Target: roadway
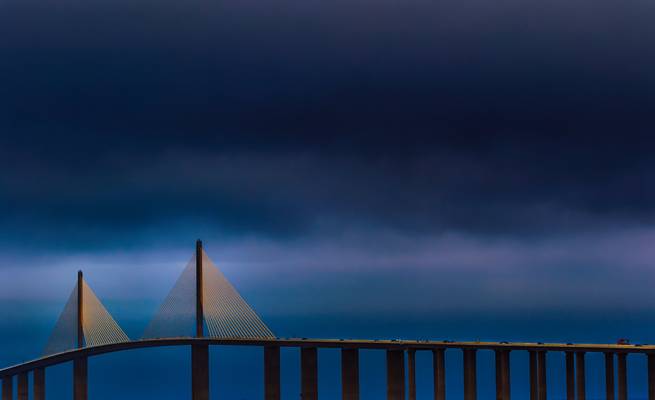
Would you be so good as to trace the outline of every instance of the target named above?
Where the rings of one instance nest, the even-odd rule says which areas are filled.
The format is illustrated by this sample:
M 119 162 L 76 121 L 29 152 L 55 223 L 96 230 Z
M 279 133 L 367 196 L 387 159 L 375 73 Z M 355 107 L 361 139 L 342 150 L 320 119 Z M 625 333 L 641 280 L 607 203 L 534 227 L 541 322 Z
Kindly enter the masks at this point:
M 213 338 L 205 338 L 179 337 L 177 338 L 145 339 L 119 343 L 81 348 L 46 356 L 23 363 L 0 369 L 0 377 L 11 376 L 38 368 L 43 368 L 71 361 L 77 358 L 94 356 L 103 354 L 142 348 L 157 347 L 180 346 L 198 344 L 233 346 L 253 346 L 306 347 L 327 348 L 403 350 L 409 349 L 422 350 L 445 349 L 511 350 L 554 351 L 620 353 L 655 353 L 655 345 L 623 344 L 575 344 L 553 343 L 467 342 L 415 340 L 365 340 L 341 339 L 274 338 L 269 339 Z

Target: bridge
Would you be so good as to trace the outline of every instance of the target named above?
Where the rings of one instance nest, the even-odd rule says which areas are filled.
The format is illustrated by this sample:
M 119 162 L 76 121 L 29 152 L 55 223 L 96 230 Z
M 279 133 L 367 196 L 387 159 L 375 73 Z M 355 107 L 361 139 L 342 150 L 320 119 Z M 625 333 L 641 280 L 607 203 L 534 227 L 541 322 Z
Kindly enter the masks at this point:
M 626 357 L 639 355 L 647 358 L 649 400 L 655 400 L 655 345 L 601 344 L 582 344 L 430 341 L 424 340 L 360 340 L 281 338 L 275 336 L 211 261 L 198 240 L 194 255 L 140 339 L 130 340 L 95 295 L 80 272 L 75 286 L 56 324 L 42 357 L 0 370 L 2 385 L 2 400 L 13 400 L 16 385 L 18 400 L 28 400 L 30 396 L 30 373 L 32 400 L 46 400 L 45 374 L 47 367 L 73 362 L 73 400 L 87 400 L 88 358 L 104 354 L 148 347 L 187 346 L 191 348 L 191 399 L 196 400 L 209 400 L 210 387 L 209 346 L 255 346 L 263 348 L 264 382 L 264 400 L 280 400 L 280 347 L 300 347 L 301 400 L 318 400 L 318 348 L 341 348 L 341 372 L 342 400 L 358 400 L 360 396 L 359 379 L 359 350 L 372 349 L 386 352 L 386 391 L 388 400 L 416 400 L 416 351 L 432 352 L 434 400 L 445 400 L 445 351 L 460 351 L 463 358 L 463 373 L 464 400 L 477 400 L 477 355 L 479 351 L 491 351 L 495 353 L 496 400 L 510 400 L 510 351 L 528 352 L 530 400 L 547 400 L 547 352 L 565 352 L 566 386 L 566 400 L 584 400 L 586 396 L 585 369 L 585 353 L 603 353 L 605 357 L 605 391 L 607 400 L 628 400 Z

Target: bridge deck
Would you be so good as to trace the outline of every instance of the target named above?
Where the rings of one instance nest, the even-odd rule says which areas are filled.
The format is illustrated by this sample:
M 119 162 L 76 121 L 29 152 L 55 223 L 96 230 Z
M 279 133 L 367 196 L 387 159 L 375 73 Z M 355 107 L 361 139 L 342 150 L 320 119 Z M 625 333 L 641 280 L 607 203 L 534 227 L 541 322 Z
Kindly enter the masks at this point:
M 650 353 L 655 354 L 655 345 L 581 344 L 548 343 L 464 342 L 416 340 L 374 340 L 328 339 L 281 338 L 271 339 L 223 339 L 184 337 L 140 340 L 104 345 L 81 348 L 47 356 L 20 364 L 0 369 L 0 376 L 11 376 L 37 368 L 41 368 L 71 361 L 79 357 L 86 357 L 127 350 L 152 347 L 176 346 L 197 344 L 243 346 L 315 347 L 320 348 L 394 349 L 412 349 L 421 350 L 446 349 L 519 350 L 620 353 Z

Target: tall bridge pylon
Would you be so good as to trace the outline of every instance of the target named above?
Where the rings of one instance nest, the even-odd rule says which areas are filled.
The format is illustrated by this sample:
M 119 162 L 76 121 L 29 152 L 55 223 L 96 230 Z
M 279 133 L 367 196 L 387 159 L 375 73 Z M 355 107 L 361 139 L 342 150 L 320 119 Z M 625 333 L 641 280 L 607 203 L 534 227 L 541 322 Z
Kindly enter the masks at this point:
M 194 337 L 253 339 L 274 339 L 273 334 L 209 258 L 203 249 L 202 242 L 197 240 L 195 253 L 144 332 L 143 339 L 174 337 Z M 209 369 L 209 346 L 205 344 L 192 344 L 191 349 L 192 381 L 192 400 L 208 400 L 210 388 Z
M 105 308 L 83 277 L 83 273 L 79 270 L 77 282 L 59 318 L 44 350 L 42 355 L 48 355 L 58 353 L 76 348 L 80 348 L 129 341 L 128 337 Z
M 130 341 L 128 337 L 119 326 L 100 301 L 84 279 L 82 271 L 78 271 L 77 283 L 72 292 L 57 322 L 44 351 L 44 355 L 49 355 L 75 349 Z M 88 395 L 87 382 L 88 369 L 87 364 L 87 357 L 78 357 L 73 360 L 73 394 L 74 400 L 86 400 Z M 45 396 L 45 371 L 41 369 L 35 372 L 35 399 L 42 400 Z
M 142 338 L 147 339 L 171 337 L 249 338 L 274 338 L 273 333 L 245 301 L 206 254 L 202 247 L 202 243 L 199 239 L 196 243 L 196 251 L 146 329 Z

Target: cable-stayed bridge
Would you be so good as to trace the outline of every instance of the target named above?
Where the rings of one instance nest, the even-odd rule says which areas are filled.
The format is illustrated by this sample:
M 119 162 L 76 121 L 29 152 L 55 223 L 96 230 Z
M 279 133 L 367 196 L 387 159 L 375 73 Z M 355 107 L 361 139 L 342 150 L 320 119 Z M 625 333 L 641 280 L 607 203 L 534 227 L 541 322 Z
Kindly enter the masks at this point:
M 276 337 L 208 257 L 198 240 L 195 253 L 139 340 L 130 340 L 88 285 L 81 272 L 40 358 L 1 369 L 2 400 L 28 400 L 46 400 L 45 376 L 47 367 L 73 362 L 73 400 L 84 400 L 88 398 L 87 382 L 89 357 L 132 349 L 169 346 L 191 346 L 191 399 L 196 400 L 209 400 L 210 387 L 209 346 L 226 345 L 255 346 L 263 348 L 264 379 L 264 400 L 280 400 L 280 347 L 300 347 L 301 392 L 299 397 L 304 400 L 318 400 L 318 348 L 341 348 L 341 372 L 342 400 L 359 400 L 359 349 L 375 349 L 386 352 L 386 378 L 387 400 L 416 400 L 416 351 L 430 351 L 433 356 L 433 384 L 435 400 L 445 400 L 445 351 L 460 350 L 463 358 L 463 370 L 453 372 L 463 374 L 464 400 L 477 400 L 477 351 L 493 351 L 495 355 L 496 395 L 497 400 L 510 400 L 510 352 L 526 350 L 529 354 L 529 372 L 530 400 L 547 400 L 547 374 L 546 353 L 551 352 L 565 352 L 566 400 L 586 400 L 585 354 L 589 352 L 605 353 L 605 391 L 607 400 L 628 400 L 627 359 L 628 354 L 640 354 L 648 359 L 648 399 L 655 400 L 655 345 L 605 344 L 571 344 L 382 340 L 294 339 Z

